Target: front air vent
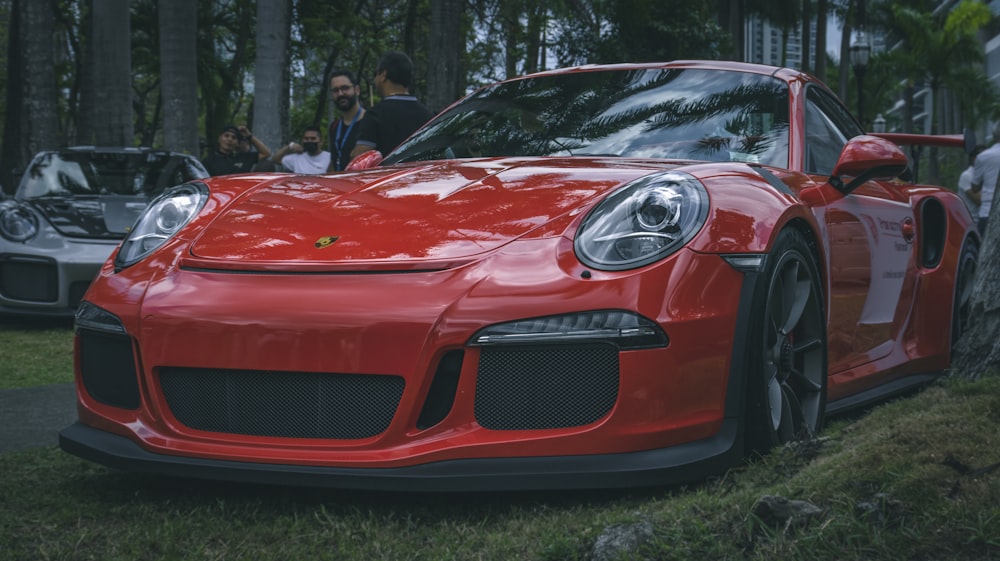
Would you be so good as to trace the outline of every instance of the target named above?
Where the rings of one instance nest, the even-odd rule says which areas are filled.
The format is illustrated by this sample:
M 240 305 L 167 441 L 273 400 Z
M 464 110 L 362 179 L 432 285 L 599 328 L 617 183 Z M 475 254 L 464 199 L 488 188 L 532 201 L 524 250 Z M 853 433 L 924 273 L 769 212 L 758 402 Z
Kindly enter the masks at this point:
M 583 344 L 559 346 L 482 347 L 475 396 L 475 413 L 477 422 L 485 428 L 496 430 L 531 430 L 575 427 L 594 423 L 609 414 L 617 400 L 619 385 L 619 351 L 615 346 L 608 344 Z
M 417 423 L 418 429 L 425 429 L 440 423 L 450 412 L 454 403 L 464 356 L 464 352 L 460 350 L 448 352 L 442 359 L 439 364 Z
M 83 384 L 88 394 L 98 402 L 114 407 L 133 410 L 138 408 L 140 404 L 138 384 L 138 376 L 131 338 L 127 335 L 98 332 L 87 329 L 78 329 L 77 334 L 79 347 L 80 371 Z

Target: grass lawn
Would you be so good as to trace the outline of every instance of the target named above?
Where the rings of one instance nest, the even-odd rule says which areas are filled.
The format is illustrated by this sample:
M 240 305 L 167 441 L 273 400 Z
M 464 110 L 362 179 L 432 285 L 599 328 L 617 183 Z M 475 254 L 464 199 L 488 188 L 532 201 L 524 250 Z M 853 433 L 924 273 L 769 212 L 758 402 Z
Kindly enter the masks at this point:
M 73 382 L 73 339 L 72 320 L 43 320 L 12 318 L 0 318 L 0 389 L 5 389 Z
M 403 494 L 344 492 L 186 480 L 121 472 L 86 462 L 51 447 L 0 454 L 0 560 L 135 560 L 139 559 L 256 560 L 317 559 L 342 560 L 591 560 L 594 544 L 609 526 L 642 524 L 652 529 L 642 547 L 628 559 L 657 560 L 983 560 L 1000 558 L 1000 376 L 976 381 L 946 379 L 914 396 L 899 399 L 852 417 L 835 419 L 817 441 L 779 449 L 750 465 L 689 488 L 620 491 L 480 494 Z M 812 502 L 820 513 L 803 523 L 770 522 L 754 514 L 754 506 L 765 494 Z

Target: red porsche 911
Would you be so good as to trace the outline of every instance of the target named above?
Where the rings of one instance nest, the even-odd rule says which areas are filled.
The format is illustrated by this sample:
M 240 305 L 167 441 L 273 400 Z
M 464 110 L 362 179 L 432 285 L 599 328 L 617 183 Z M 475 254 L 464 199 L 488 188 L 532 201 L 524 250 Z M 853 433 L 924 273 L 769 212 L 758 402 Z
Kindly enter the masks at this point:
M 685 61 L 672 63 L 589 66 L 538 73 L 485 87 L 449 107 L 391 153 L 361 155 L 347 172 L 324 176 L 261 174 L 195 180 L 173 187 L 153 201 L 92 283 L 76 315 L 75 363 L 79 419 L 59 434 L 63 450 L 116 468 L 177 476 L 323 487 L 418 491 L 594 488 L 677 484 L 723 471 L 751 453 L 818 433 L 825 415 L 924 383 L 949 368 L 951 347 L 964 325 L 980 240 L 965 204 L 950 190 L 914 183 L 904 145 L 962 146 L 961 137 L 867 133 L 822 82 L 795 70 L 739 63 Z

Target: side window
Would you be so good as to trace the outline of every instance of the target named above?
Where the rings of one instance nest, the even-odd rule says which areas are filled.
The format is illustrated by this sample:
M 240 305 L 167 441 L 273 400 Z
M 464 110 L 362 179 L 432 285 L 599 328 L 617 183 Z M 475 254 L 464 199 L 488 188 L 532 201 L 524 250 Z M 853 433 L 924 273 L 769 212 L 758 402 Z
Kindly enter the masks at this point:
M 861 129 L 842 106 L 822 90 L 811 86 L 807 92 L 805 119 L 805 172 L 830 176 L 847 140 L 863 133 Z

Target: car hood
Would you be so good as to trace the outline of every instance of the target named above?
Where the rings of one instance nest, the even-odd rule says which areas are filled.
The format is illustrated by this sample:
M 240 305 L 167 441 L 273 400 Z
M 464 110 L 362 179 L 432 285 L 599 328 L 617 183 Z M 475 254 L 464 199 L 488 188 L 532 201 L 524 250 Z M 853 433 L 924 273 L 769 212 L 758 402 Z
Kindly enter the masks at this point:
M 229 204 L 203 231 L 191 248 L 190 257 L 226 266 L 274 268 L 274 264 L 321 264 L 357 267 L 433 266 L 431 262 L 457 262 L 472 259 L 536 230 L 626 182 L 665 168 L 661 163 L 642 165 L 618 159 L 506 159 L 465 161 L 387 168 L 327 176 L 288 176 L 258 186 Z
M 149 201 L 146 196 L 118 195 L 95 195 L 91 196 L 51 197 L 36 198 L 28 201 L 55 228 L 63 235 L 76 238 L 122 239 L 146 207 Z

